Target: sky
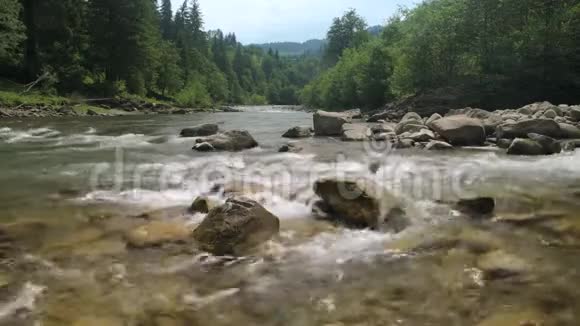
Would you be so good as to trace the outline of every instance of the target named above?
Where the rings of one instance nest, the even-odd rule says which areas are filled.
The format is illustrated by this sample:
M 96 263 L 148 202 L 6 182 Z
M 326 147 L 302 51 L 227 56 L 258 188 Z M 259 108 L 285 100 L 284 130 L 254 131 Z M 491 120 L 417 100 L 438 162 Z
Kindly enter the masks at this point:
M 288 41 L 301 42 L 315 38 L 324 38 L 333 18 L 340 16 L 348 9 L 355 8 L 367 21 L 369 26 L 383 24 L 389 16 L 396 12 L 399 5 L 411 6 L 420 0 L 199 0 L 204 17 L 206 30 L 220 29 L 226 33 L 235 32 L 239 41 L 245 44 Z M 182 4 L 184 0 L 172 0 L 174 12 Z

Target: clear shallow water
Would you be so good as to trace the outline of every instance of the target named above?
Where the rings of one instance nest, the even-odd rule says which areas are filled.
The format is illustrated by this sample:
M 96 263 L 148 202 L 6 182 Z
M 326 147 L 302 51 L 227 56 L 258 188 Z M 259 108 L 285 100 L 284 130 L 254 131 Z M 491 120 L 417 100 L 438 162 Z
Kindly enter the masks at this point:
M 493 315 L 521 315 L 559 325 L 577 325 L 580 292 L 566 285 L 580 281 L 577 261 L 580 227 L 576 221 L 580 194 L 580 153 L 541 158 L 511 158 L 489 149 L 467 149 L 451 153 L 429 153 L 413 150 L 392 152 L 370 151 L 360 143 L 345 143 L 329 138 L 314 138 L 298 142 L 305 150 L 299 154 L 277 154 L 277 148 L 288 141 L 280 137 L 289 127 L 311 124 L 312 115 L 283 109 L 247 108 L 241 113 L 44 120 L 11 121 L 0 124 L 0 215 L 18 237 L 18 253 L 2 261 L 0 289 L 0 325 L 32 325 L 36 321 L 46 325 L 475 325 Z M 239 259 L 208 256 L 191 245 L 172 245 L 146 250 L 126 249 L 122 233 L 145 222 L 133 217 L 158 209 L 165 218 L 182 218 L 195 225 L 204 216 L 175 216 L 173 207 L 187 207 L 197 195 L 208 193 L 216 184 L 243 190 L 249 196 L 255 198 L 282 220 L 281 235 L 251 256 Z M 313 220 L 310 211 L 315 198 L 311 186 L 319 177 L 347 175 L 378 183 L 404 203 L 412 226 L 400 234 L 348 229 Z M 194 140 L 177 138 L 180 129 L 203 123 L 219 123 L 222 130 L 247 129 L 262 146 L 246 152 L 204 154 L 191 151 Z M 521 278 L 483 282 L 476 265 L 482 250 L 473 250 L 473 241 L 491 250 L 502 249 L 528 261 L 534 267 Z M 493 196 L 498 199 L 498 217 L 525 220 L 527 225 L 470 221 L 461 217 L 448 205 L 459 197 Z M 377 175 L 370 174 L 368 164 L 381 161 Z

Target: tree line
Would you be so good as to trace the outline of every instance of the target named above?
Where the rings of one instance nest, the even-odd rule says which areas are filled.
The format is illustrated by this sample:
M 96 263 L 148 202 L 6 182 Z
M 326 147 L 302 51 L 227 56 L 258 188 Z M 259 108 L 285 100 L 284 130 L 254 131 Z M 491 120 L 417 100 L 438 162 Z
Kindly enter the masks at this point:
M 256 47 L 246 47 L 238 42 L 235 34 L 225 34 L 219 30 L 206 32 L 198 0 L 186 0 L 174 11 L 169 0 L 87 0 L 0 0 L 3 9 L 0 13 L 0 74 L 21 82 L 29 82 L 43 76 L 42 87 L 44 92 L 56 92 L 63 95 L 78 94 L 89 96 L 116 96 L 130 94 L 173 100 L 185 106 L 208 106 L 218 103 L 249 104 L 298 104 L 299 90 L 317 75 L 320 66 L 317 58 L 308 56 L 286 58 L 271 50 L 265 51 Z
M 379 37 L 372 37 L 366 30 L 367 24 L 353 9 L 334 21 L 327 35 L 328 44 L 323 63 L 327 69 L 305 87 L 301 94 L 302 102 L 310 106 L 337 109 L 357 107 L 375 109 L 386 103 L 405 96 L 428 93 L 438 89 L 453 89 L 466 98 L 468 103 L 482 107 L 500 108 L 547 100 L 557 103 L 580 103 L 580 2 L 576 0 L 428 0 L 411 9 L 402 9 L 388 21 Z

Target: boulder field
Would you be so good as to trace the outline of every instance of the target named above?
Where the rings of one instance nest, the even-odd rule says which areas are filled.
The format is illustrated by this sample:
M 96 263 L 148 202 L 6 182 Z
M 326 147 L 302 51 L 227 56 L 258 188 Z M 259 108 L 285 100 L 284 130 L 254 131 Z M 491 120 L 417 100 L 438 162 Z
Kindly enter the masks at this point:
M 580 142 L 580 106 L 561 105 L 557 106 L 547 102 L 531 104 L 517 109 L 491 111 L 475 108 L 451 110 L 444 116 L 437 113 L 423 117 L 413 111 L 402 115 L 387 111 L 373 115 L 365 121 L 355 118 L 351 112 L 331 112 L 319 111 L 314 113 L 314 135 L 336 137 L 348 142 L 363 141 L 390 142 L 394 148 L 423 148 L 429 150 L 449 150 L 459 147 L 497 147 L 506 151 L 507 155 L 525 155 L 529 156 L 558 154 L 563 151 L 574 150 Z

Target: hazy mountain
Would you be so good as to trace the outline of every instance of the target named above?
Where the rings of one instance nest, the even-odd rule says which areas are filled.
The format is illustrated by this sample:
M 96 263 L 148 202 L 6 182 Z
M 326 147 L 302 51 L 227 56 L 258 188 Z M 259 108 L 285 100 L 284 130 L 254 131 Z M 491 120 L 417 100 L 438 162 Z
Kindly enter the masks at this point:
M 265 51 L 271 49 L 274 51 L 278 51 L 280 55 L 285 56 L 297 56 L 305 54 L 317 55 L 321 54 L 323 48 L 326 43 L 326 40 L 313 39 L 302 43 L 294 42 L 279 42 L 260 44 L 254 44 L 254 46 L 261 48 Z
M 367 29 L 367 30 L 371 35 L 375 36 L 379 36 L 383 30 L 384 28 L 384 26 L 378 25 L 374 26 L 372 26 Z

